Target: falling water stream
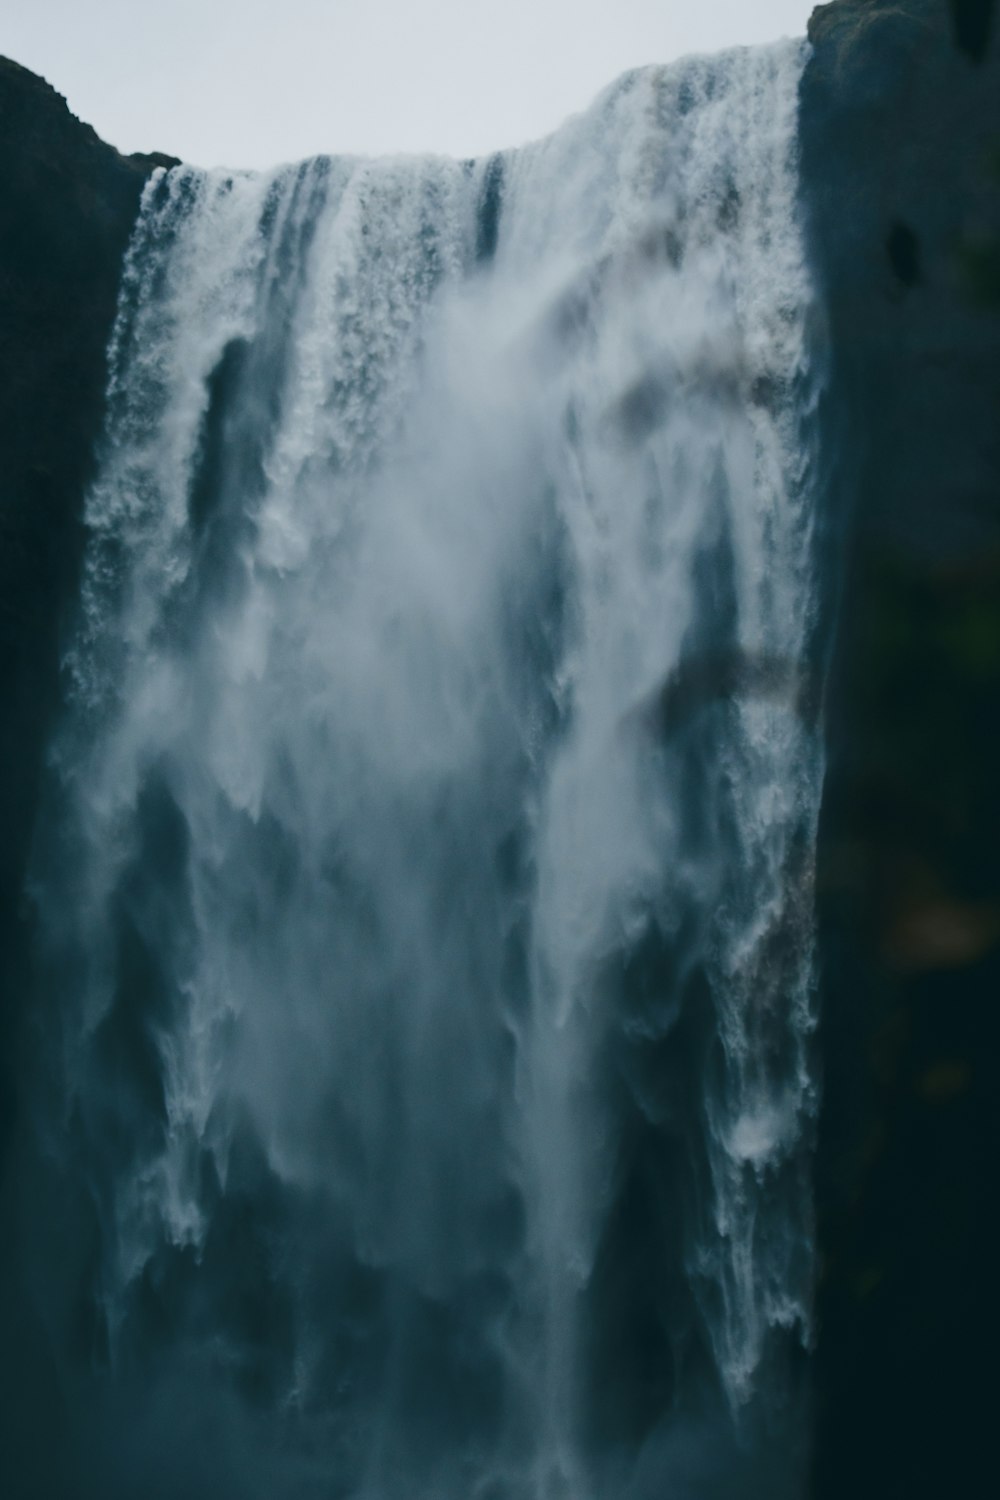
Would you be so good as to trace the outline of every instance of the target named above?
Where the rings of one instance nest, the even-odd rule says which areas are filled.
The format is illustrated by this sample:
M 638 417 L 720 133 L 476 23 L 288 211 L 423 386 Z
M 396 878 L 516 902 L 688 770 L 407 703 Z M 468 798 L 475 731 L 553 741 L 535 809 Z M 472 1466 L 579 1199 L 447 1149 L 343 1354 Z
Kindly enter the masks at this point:
M 550 139 L 482 161 L 317 159 L 264 174 L 160 170 L 149 181 L 123 275 L 98 476 L 88 497 L 85 572 L 32 876 L 45 978 L 46 1156 L 85 1208 L 72 1291 L 85 1378 L 143 1413 L 145 1494 L 163 1494 L 529 1500 L 801 1494 L 802 1348 L 809 1340 L 813 848 L 822 764 L 805 670 L 814 635 L 812 302 L 797 209 L 796 119 L 803 46 L 792 43 L 632 72 Z M 177 1387 L 241 1447 L 260 1450 L 247 1470 L 177 1438 Z M 104 1494 L 139 1494 L 107 1458 Z

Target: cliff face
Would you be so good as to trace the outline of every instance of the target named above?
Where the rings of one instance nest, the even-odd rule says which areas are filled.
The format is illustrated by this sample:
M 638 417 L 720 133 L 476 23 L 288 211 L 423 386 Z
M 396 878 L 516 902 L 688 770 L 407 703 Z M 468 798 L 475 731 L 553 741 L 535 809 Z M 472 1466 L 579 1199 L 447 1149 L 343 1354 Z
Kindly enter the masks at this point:
M 5 1354 L 0 1371 L 0 1470 L 7 1478 L 20 1473 L 18 1454 L 61 1442 L 70 1429 L 69 1398 L 47 1347 L 46 1333 L 19 1293 L 17 1207 L 32 1185 L 18 1180 L 7 1149 L 23 1113 L 17 1094 L 18 1017 L 25 1007 L 28 919 L 21 889 L 37 799 L 46 733 L 58 695 L 60 638 L 75 591 L 83 540 L 82 505 L 101 424 L 106 376 L 105 352 L 113 321 L 122 260 L 146 177 L 169 157 L 123 157 L 72 116 L 64 100 L 42 80 L 7 59 L 0 59 L 0 599 L 0 1107 L 0 1218 L 9 1229 L 0 1248 L 0 1324 Z
M 989 0 L 838 0 L 815 11 L 809 31 L 814 50 L 802 87 L 803 182 L 831 352 L 830 382 L 823 415 L 829 574 L 840 586 L 830 605 L 834 647 L 827 717 L 830 761 L 821 835 L 823 1108 L 819 1165 L 821 1280 L 818 1296 L 816 1496 L 975 1493 L 988 1473 L 992 1256 L 997 1134 L 991 1063 L 1000 1037 L 996 999 L 1000 980 L 1000 805 L 995 764 L 1000 724 L 1000 40 Z
M 123 157 L 72 116 L 64 100 L 40 78 L 0 57 L 0 372 L 0 703 L 0 827 L 0 946 L 3 986 L 0 1045 L 6 1042 L 18 981 L 20 883 L 32 821 L 44 733 L 57 691 L 59 621 L 73 594 L 82 541 L 80 511 L 101 418 L 105 380 L 105 349 L 113 320 L 121 262 L 146 177 L 165 157 Z M 13 1109 L 9 1089 L 0 1073 L 0 1146 Z

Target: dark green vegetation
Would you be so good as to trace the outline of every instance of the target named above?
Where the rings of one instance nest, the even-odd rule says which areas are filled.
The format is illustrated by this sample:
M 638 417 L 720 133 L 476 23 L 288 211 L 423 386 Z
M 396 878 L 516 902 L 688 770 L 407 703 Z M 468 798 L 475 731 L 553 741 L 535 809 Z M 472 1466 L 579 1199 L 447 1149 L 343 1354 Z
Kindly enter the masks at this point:
M 832 576 L 841 576 L 828 716 L 830 759 L 821 841 L 823 1115 L 819 1167 L 821 1265 L 815 1476 L 817 1497 L 971 1495 L 990 1487 L 996 1322 L 996 1063 L 1000 1024 L 1000 318 L 1000 44 L 991 4 L 976 0 L 839 0 L 814 12 L 810 32 L 816 51 L 804 77 L 802 118 L 804 179 L 833 359 L 824 420 Z
M 1000 1000 L 1000 428 L 1000 21 L 990 0 L 837 0 L 814 13 L 801 116 L 804 188 L 833 364 L 823 415 L 828 610 L 833 642 L 828 712 L 830 767 L 821 838 L 824 1099 L 818 1177 L 821 1245 L 815 1482 L 816 1498 L 973 1495 L 988 1486 L 994 1372 L 997 1114 L 993 1078 Z M 123 158 L 73 118 L 55 91 L 14 64 L 0 61 L 0 799 L 1 1146 L 16 1121 L 11 1042 L 24 936 L 20 892 L 46 728 L 58 693 L 58 646 L 81 558 L 80 508 L 100 424 L 106 357 L 121 262 L 145 177 L 160 158 Z M 57 1389 L 33 1329 L 9 1325 L 9 1298 L 0 1303 L 0 1344 L 36 1354 L 37 1370 L 7 1355 L 4 1372 L 37 1415 L 38 1391 Z M 6 1433 L 22 1422 L 15 1391 L 0 1390 Z M 497 227 L 489 220 L 480 250 L 488 258 Z M 0 1214 L 20 1186 L 4 1181 Z

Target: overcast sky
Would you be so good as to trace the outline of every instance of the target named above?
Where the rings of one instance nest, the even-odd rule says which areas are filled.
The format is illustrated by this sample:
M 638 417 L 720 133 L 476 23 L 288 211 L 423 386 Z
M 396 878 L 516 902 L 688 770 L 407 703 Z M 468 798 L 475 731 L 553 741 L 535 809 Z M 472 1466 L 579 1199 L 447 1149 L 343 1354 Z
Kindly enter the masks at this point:
M 123 151 L 160 149 L 201 165 L 262 166 L 321 152 L 437 151 L 466 156 L 521 142 L 551 130 L 627 67 L 732 45 L 803 34 L 812 0 L 0 0 L 0 51 L 40 73 L 68 98 L 72 110 Z

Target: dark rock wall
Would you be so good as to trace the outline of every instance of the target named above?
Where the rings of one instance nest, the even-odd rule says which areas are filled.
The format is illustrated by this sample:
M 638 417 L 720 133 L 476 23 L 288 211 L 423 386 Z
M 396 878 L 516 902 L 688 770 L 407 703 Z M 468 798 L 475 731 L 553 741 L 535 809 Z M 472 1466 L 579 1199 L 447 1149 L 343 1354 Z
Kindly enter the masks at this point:
M 802 98 L 803 182 L 833 364 L 823 418 L 827 484 L 825 512 L 834 647 L 827 716 L 830 759 L 819 849 L 823 984 L 820 1048 L 824 1078 L 818 1182 L 821 1244 L 815 1479 L 816 1500 L 977 1493 L 990 1484 L 995 1292 L 997 1117 L 994 1075 L 1000 1017 L 1000 35 L 989 0 L 839 0 L 814 11 Z
M 0 536 L 0 975 L 3 985 L 0 1019 L 0 1149 L 14 1110 L 9 1051 L 11 1013 L 17 1003 L 20 889 L 46 727 L 57 693 L 59 632 L 67 602 L 73 598 L 82 540 L 81 507 L 101 420 L 105 380 L 105 350 L 113 320 L 121 262 L 147 175 L 164 157 L 122 157 L 71 115 L 64 100 L 39 77 L 0 57 Z
M 122 157 L 71 115 L 64 100 L 41 79 L 0 57 L 0 1225 L 0 1493 L 22 1473 L 40 1468 L 24 1455 L 64 1449 L 78 1413 L 48 1345 L 42 1322 L 24 1297 L 19 1207 L 34 1190 L 24 1155 L 9 1150 L 25 1112 L 17 1093 L 20 1025 L 27 999 L 28 910 L 22 891 L 48 726 L 58 698 L 60 642 L 75 595 L 83 541 L 82 506 L 101 426 L 106 378 L 105 352 L 113 321 L 121 266 L 145 179 L 165 157 Z M 66 1492 L 43 1488 L 30 1491 L 47 1500 Z

